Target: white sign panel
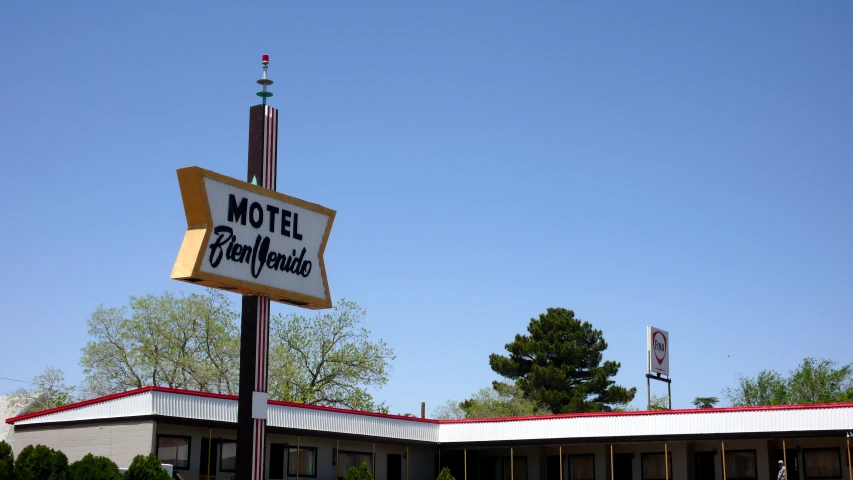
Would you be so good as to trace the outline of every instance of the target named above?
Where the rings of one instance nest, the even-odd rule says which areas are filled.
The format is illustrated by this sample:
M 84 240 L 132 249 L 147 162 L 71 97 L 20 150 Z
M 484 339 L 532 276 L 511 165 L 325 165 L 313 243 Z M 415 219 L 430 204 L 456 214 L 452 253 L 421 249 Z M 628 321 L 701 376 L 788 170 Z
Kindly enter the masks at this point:
M 247 294 L 268 295 L 273 300 L 314 308 L 324 308 L 331 305 L 323 255 L 335 212 L 326 208 L 195 167 L 178 170 L 189 228 L 171 278 Z
M 669 367 L 669 334 L 665 331 L 648 325 L 647 332 L 648 368 L 649 372 L 670 376 Z

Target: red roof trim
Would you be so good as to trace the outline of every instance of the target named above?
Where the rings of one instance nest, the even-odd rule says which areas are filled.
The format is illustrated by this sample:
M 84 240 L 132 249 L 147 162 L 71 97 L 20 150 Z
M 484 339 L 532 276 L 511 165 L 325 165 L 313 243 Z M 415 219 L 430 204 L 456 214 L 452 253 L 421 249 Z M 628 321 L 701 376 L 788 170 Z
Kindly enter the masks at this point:
M 604 412 L 577 413 L 563 414 L 553 414 L 537 416 L 506 417 L 496 418 L 441 420 L 440 423 L 445 424 L 521 421 L 532 420 L 543 420 L 567 418 L 604 417 L 661 415 L 700 414 L 749 412 L 758 411 L 780 411 L 837 408 L 848 408 L 853 407 L 853 403 L 837 403 L 833 404 L 795 405 L 760 406 L 742 407 L 729 407 L 705 409 L 654 410 L 650 411 Z
M 16 422 L 63 411 L 90 405 L 107 402 L 108 401 L 154 390 L 157 387 L 144 387 L 137 389 L 118 393 L 84 401 L 44 410 L 32 413 L 6 419 L 6 424 L 12 424 Z
M 731 407 L 707 409 L 688 409 L 661 411 L 599 412 L 587 413 L 555 414 L 536 416 L 446 420 L 425 419 L 421 418 L 362 411 L 273 400 L 268 400 L 268 404 L 273 405 L 333 412 L 435 424 L 456 424 L 542 420 L 571 418 L 661 415 L 672 415 L 685 414 L 766 411 L 780 411 L 837 408 L 853 408 L 853 402 L 845 403 L 806 405 L 791 405 L 744 407 Z M 236 401 L 239 397 L 231 395 L 150 386 L 97 398 L 7 419 L 7 424 L 42 416 L 148 392 L 159 392 L 213 398 Z

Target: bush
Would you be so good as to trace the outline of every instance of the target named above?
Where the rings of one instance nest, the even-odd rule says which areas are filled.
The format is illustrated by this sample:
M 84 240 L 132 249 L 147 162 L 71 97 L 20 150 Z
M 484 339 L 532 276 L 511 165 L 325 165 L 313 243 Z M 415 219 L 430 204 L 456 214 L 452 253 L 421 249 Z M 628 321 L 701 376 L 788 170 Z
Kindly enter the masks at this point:
M 448 467 L 444 467 L 441 471 L 437 478 L 437 480 L 455 480 L 455 477 L 453 477 Z
M 120 480 L 122 478 L 117 465 L 109 458 L 88 454 L 81 459 L 75 462 L 70 465 L 69 470 L 68 480 Z
M 67 480 L 68 461 L 66 456 L 62 452 L 51 449 L 43 445 L 30 445 L 21 450 L 15 463 L 15 478 L 18 480 Z
M 366 461 L 358 467 L 351 467 L 345 475 L 344 480 L 373 480 L 373 476 L 371 474 Z
M 14 480 L 14 456 L 10 445 L 4 441 L 0 441 L 0 480 Z
M 138 455 L 134 458 L 130 466 L 124 476 L 124 480 L 170 480 L 169 475 L 163 467 L 161 462 L 156 454 L 152 453 L 146 456 Z

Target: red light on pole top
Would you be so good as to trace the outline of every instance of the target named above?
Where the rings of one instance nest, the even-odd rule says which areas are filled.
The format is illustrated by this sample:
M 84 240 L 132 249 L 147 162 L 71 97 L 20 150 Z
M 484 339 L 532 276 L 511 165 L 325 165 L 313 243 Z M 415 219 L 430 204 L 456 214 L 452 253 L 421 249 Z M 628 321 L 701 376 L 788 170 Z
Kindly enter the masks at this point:
M 266 100 L 273 95 L 272 92 L 268 92 L 267 89 L 268 86 L 273 84 L 273 81 L 267 78 L 267 71 L 269 63 L 269 54 L 262 54 L 262 67 L 263 69 L 262 78 L 256 81 L 258 84 L 262 85 L 262 91 L 255 94 L 262 98 L 262 104 L 266 106 Z

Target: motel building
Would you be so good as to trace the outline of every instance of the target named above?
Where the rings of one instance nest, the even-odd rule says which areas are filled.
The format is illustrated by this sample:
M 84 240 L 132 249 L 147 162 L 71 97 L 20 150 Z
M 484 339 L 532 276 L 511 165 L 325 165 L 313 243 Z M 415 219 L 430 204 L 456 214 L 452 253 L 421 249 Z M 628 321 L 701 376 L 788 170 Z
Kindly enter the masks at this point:
M 377 480 L 434 480 L 440 467 L 448 466 L 457 480 L 489 480 L 775 480 L 780 458 L 787 461 L 789 480 L 853 479 L 850 467 L 850 444 L 853 433 L 853 404 L 677 410 L 672 411 L 553 415 L 541 417 L 442 421 L 268 401 L 265 479 L 341 479 L 349 467 L 366 461 Z M 149 387 L 5 420 L 14 427 L 14 452 L 39 443 L 64 452 L 72 463 L 88 453 L 109 457 L 121 467 L 128 467 L 134 455 L 154 453 L 184 479 L 233 478 L 235 467 L 237 398 L 232 396 Z

